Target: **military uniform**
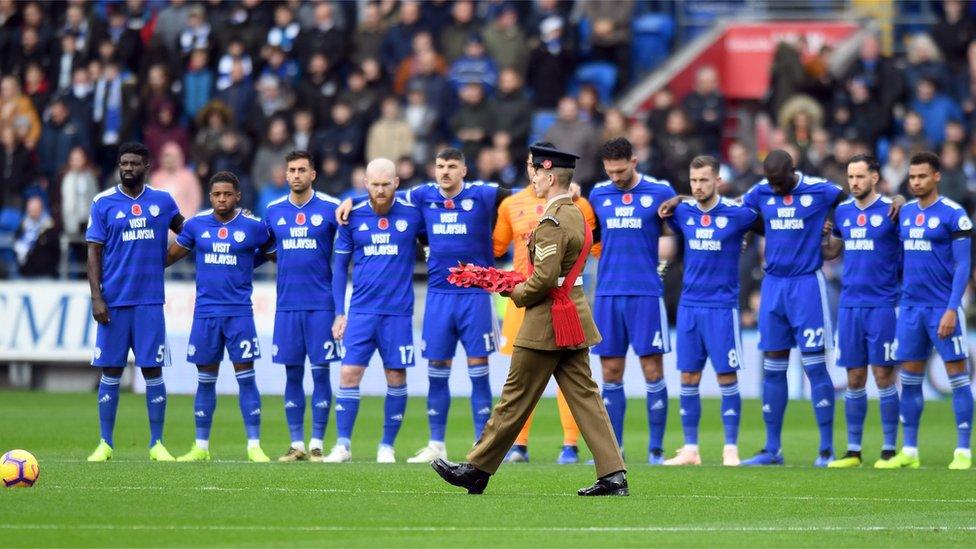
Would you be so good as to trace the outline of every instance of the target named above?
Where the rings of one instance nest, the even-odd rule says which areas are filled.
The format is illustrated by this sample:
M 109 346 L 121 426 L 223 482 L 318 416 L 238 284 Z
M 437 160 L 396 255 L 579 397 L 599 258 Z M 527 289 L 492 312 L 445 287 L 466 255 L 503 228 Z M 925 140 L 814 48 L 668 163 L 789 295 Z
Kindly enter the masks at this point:
M 529 279 L 512 290 L 511 298 L 517 306 L 525 308 L 525 317 L 515 341 L 510 370 L 500 399 L 485 427 L 483 434 L 467 457 L 471 465 L 484 472 L 494 474 L 547 386 L 550 377 L 554 376 L 594 457 L 598 478 L 626 469 L 605 407 L 589 366 L 589 348 L 601 339 L 579 280 L 568 294 L 575 306 L 583 333 L 583 341 L 577 345 L 566 347 L 557 346 L 551 309 L 553 300 L 549 293 L 561 284 L 581 253 L 585 254 L 586 227 L 583 216 L 567 194 L 552 198 L 547 204 L 545 211 L 529 242 L 528 254 L 534 269 Z

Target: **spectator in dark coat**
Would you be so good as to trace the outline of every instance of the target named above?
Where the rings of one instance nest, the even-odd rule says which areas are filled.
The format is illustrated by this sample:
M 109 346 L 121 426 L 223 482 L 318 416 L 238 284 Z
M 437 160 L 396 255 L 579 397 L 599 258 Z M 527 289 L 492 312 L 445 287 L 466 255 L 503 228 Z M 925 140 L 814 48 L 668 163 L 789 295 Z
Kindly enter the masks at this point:
M 333 102 L 336 98 L 341 88 L 339 78 L 332 69 L 328 57 L 322 53 L 314 53 L 309 59 L 306 72 L 300 80 L 297 89 L 297 98 L 300 105 L 305 108 L 311 110 L 318 126 L 328 122 Z
M 532 104 L 523 87 L 521 78 L 515 70 L 510 68 L 502 71 L 499 80 L 499 92 L 488 102 L 494 126 L 497 130 L 505 132 L 509 135 L 513 147 L 520 151 L 526 146 L 531 127 L 533 109 Z
M 478 151 L 485 145 L 494 125 L 491 112 L 485 100 L 483 88 L 480 84 L 468 84 L 462 87 L 460 94 L 461 106 L 451 118 L 450 123 L 452 130 L 462 145 L 462 151 L 467 158 L 476 158 Z
M 729 167 L 728 177 L 723 176 L 723 186 L 718 190 L 722 195 L 735 197 L 743 194 L 763 178 L 756 165 L 755 157 L 747 147 L 740 142 L 736 141 L 731 144 L 728 149 Z
M 386 71 L 391 73 L 396 70 L 400 63 L 413 53 L 411 49 L 414 35 L 421 31 L 426 31 L 426 25 L 420 21 L 420 7 L 419 2 L 411 0 L 400 3 L 399 22 L 389 29 L 381 46 L 380 60 Z
M 858 56 L 844 74 L 842 81 L 849 81 L 855 78 L 862 79 L 869 88 L 871 97 L 876 98 L 884 111 L 889 112 L 894 105 L 904 97 L 904 80 L 901 72 L 896 66 L 893 60 L 881 54 L 878 39 L 875 35 L 868 35 L 861 43 Z
M 175 106 L 171 103 L 162 103 L 154 114 L 152 121 L 145 127 L 145 143 L 150 153 L 152 166 L 158 166 L 162 149 L 165 144 L 172 142 L 179 146 L 183 158 L 187 158 L 189 154 L 189 135 L 185 128 L 180 125 L 175 114 Z
M 334 104 L 331 110 L 331 122 L 313 138 L 317 157 L 334 156 L 345 166 L 350 167 L 361 162 L 363 153 L 364 131 L 360 121 L 355 118 L 351 105 L 340 100 Z
M 451 21 L 441 30 L 440 37 L 441 51 L 448 62 L 452 63 L 463 55 L 466 43 L 472 35 L 480 33 L 481 26 L 476 18 L 474 1 L 469 0 L 458 0 L 451 7 Z
M 379 3 L 369 1 L 363 9 L 363 19 L 357 28 L 353 39 L 354 49 L 353 59 L 357 64 L 368 58 L 378 59 L 381 54 L 381 49 L 386 36 L 387 26 L 382 19 Z
M 36 172 L 31 154 L 17 137 L 14 128 L 7 127 L 0 130 L 0 211 L 5 207 L 21 210 L 23 192 L 35 181 Z
M 55 181 L 58 173 L 66 163 L 71 150 L 79 145 L 87 151 L 91 150 L 89 142 L 73 120 L 68 104 L 63 99 L 57 99 L 49 109 L 49 120 L 44 123 L 37 151 L 41 173 L 50 182 Z
M 39 196 L 34 196 L 28 200 L 23 221 L 15 236 L 14 248 L 19 266 L 19 271 L 22 276 L 29 278 L 53 278 L 57 276 L 60 259 L 60 247 L 59 232 L 51 216 L 45 211 L 43 201 Z
M 328 2 L 319 2 L 314 9 L 314 27 L 301 31 L 298 37 L 293 52 L 303 66 L 307 64 L 312 55 L 316 53 L 324 53 L 335 65 L 339 65 L 345 57 L 346 41 L 342 31 L 337 27 L 334 15 L 333 6 Z
M 248 115 L 254 106 L 256 95 L 253 88 L 246 79 L 243 64 L 239 61 L 235 61 L 230 74 L 230 85 L 218 93 L 217 99 L 228 106 L 233 116 L 231 118 L 236 129 L 244 129 L 244 123 L 247 119 Z
M 128 26 L 129 18 L 123 8 L 113 9 L 108 19 L 108 24 L 101 33 L 100 40 L 109 40 L 115 47 L 116 59 L 130 71 L 138 73 L 143 46 L 139 33 Z
M 683 102 L 683 106 L 690 118 L 694 129 L 693 133 L 701 140 L 705 153 L 715 156 L 719 154 L 725 119 L 725 100 L 721 93 L 718 73 L 713 66 L 703 66 L 696 71 L 694 90 L 686 96 Z
M 952 80 L 962 84 L 967 71 L 967 52 L 970 42 L 976 39 L 976 26 L 971 18 L 965 15 L 966 4 L 958 0 L 946 0 L 942 2 L 943 14 L 939 21 L 930 29 L 930 33 L 946 61 Z M 950 91 L 955 92 L 958 86 L 952 85 Z
M 565 91 L 574 70 L 575 60 L 572 51 L 565 47 L 562 39 L 563 33 L 562 20 L 558 18 L 548 18 L 540 26 L 542 41 L 532 51 L 530 55 L 527 73 L 527 83 L 534 92 L 533 100 L 536 107 L 542 109 L 554 109 Z

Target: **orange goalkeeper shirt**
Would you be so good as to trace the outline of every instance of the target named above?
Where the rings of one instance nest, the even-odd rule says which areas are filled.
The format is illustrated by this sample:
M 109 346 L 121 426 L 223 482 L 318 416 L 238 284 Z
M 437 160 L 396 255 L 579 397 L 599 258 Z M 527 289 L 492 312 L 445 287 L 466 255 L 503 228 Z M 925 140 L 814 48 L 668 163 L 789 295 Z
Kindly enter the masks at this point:
M 506 198 L 499 204 L 497 221 L 493 233 L 494 253 L 497 258 L 505 253 L 514 242 L 514 270 L 529 277 L 528 241 L 544 212 L 546 198 L 537 198 L 531 187 L 528 187 Z M 506 312 L 502 327 L 501 340 L 501 353 L 511 355 L 513 348 L 513 343 L 524 317 L 524 309 L 516 307 L 512 301 L 508 299 Z M 574 201 L 592 231 L 596 229 L 596 219 L 592 206 L 585 198 L 580 197 Z M 591 252 L 596 256 L 599 252 L 599 244 L 595 244 Z

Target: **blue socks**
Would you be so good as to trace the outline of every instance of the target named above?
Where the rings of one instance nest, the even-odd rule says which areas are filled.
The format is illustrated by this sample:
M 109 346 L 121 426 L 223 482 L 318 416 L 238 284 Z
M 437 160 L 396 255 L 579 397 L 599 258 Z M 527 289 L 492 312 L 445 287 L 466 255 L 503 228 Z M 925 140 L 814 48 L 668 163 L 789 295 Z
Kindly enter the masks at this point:
M 883 441 L 882 450 L 896 450 L 897 437 L 899 418 L 899 396 L 895 385 L 878 389 L 880 401 L 880 412 L 883 435 Z
M 973 417 L 973 397 L 968 374 L 964 373 L 950 377 L 949 380 L 953 393 L 953 409 L 955 413 L 958 440 L 957 445 L 958 449 L 970 449 L 971 432 Z
M 430 431 L 430 441 L 439 442 L 444 442 L 447 422 L 451 401 L 449 384 L 450 368 L 428 365 L 429 388 L 427 402 L 427 413 Z M 387 426 L 390 421 L 390 414 L 391 398 L 398 390 L 392 387 L 388 387 L 386 400 L 387 416 Z M 391 438 L 395 438 L 400 425 L 397 425 Z M 384 435 L 384 445 L 387 437 Z M 386 425 L 383 433 L 387 431 Z M 402 408 L 399 413 L 402 414 Z
M 98 389 L 98 399 L 100 432 L 101 438 L 110 446 L 114 446 L 113 435 L 118 406 L 120 385 L 121 377 L 111 377 L 102 373 Z
M 735 382 L 725 385 L 720 384 L 722 421 L 724 429 L 725 439 L 725 444 L 732 445 L 736 445 L 738 436 L 741 413 L 741 398 L 738 383 Z
M 149 446 L 150 448 L 158 442 L 162 440 L 166 406 L 166 391 L 162 375 L 154 378 L 146 378 L 146 399 L 148 416 L 150 427 L 150 437 Z
M 304 420 L 306 404 L 306 398 L 303 385 L 304 371 L 304 365 L 289 365 L 285 366 L 286 374 L 286 382 L 284 394 L 284 405 L 286 418 L 292 442 L 304 442 Z
M 626 408 L 626 399 L 622 382 L 616 383 L 604 382 L 602 389 L 602 397 L 613 429 L 619 446 L 623 447 L 623 434 L 624 420 Z
M 329 367 L 326 363 L 325 365 L 311 365 L 311 374 L 313 382 L 312 405 L 312 439 L 323 440 L 328 421 L 332 397 L 332 392 Z M 304 415 L 304 405 L 301 413 Z M 304 440 L 303 438 L 293 440 Z
M 403 421 L 404 414 L 407 404 L 407 384 L 397 386 L 387 386 L 387 392 L 384 405 L 384 424 L 383 437 L 381 443 L 382 445 L 393 446 Z
M 487 364 L 481 365 L 469 365 L 468 370 L 468 374 L 470 378 L 472 387 L 471 400 L 471 406 L 473 418 L 475 440 L 480 439 L 482 433 L 485 425 L 490 417 L 492 409 L 492 396 L 489 378 L 489 368 Z
M 855 389 L 848 388 L 845 394 L 845 415 L 847 424 L 848 440 L 847 451 L 861 451 L 861 447 L 864 423 L 867 413 L 867 397 L 865 388 Z
M 356 418 L 359 409 L 360 399 L 360 393 L 359 386 L 352 387 L 340 387 L 336 394 L 336 400 L 335 409 L 337 432 L 337 444 L 342 445 L 349 449 L 351 448 L 351 437 Z
M 680 392 L 680 412 L 681 420 L 684 436 L 684 441 L 686 445 L 698 445 L 698 430 L 701 413 L 701 404 L 698 385 L 690 385 L 682 384 Z
M 664 378 L 653 381 L 646 380 L 647 406 L 647 415 L 649 427 L 649 450 L 663 449 L 663 440 L 667 417 L 668 394 Z
M 763 381 L 762 409 L 766 430 L 767 439 L 764 449 L 773 454 L 778 453 L 781 448 L 781 437 L 783 421 L 788 398 L 788 388 L 786 375 L 788 367 L 788 357 L 780 358 L 770 358 L 766 357 L 763 363 L 764 376 Z
M 915 374 L 902 370 L 900 374 L 902 389 L 900 404 L 900 415 L 902 419 L 904 436 L 903 447 L 917 448 L 919 423 L 924 407 L 924 401 L 922 389 L 923 374 Z
M 198 371 L 198 385 L 194 401 L 194 413 L 196 429 L 196 440 L 209 441 L 214 413 L 216 406 L 216 385 L 218 374 L 200 371 Z
M 833 429 L 835 394 L 833 383 L 827 370 L 824 352 L 802 353 L 802 364 L 811 385 L 811 399 L 820 435 L 820 452 L 833 451 Z
M 255 378 L 256 371 L 252 368 L 235 374 L 239 387 L 239 404 L 245 428 L 247 439 L 253 441 L 260 438 L 261 407 L 260 397 Z

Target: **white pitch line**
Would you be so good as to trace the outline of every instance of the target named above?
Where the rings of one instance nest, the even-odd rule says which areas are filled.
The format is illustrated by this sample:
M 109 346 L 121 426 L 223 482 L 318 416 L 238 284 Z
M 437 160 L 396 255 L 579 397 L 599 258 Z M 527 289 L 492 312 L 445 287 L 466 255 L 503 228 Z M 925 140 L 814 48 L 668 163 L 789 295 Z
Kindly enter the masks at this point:
M 815 526 L 752 527 L 748 526 L 644 526 L 600 527 L 462 526 L 338 526 L 296 525 L 267 526 L 257 525 L 157 525 L 31 524 L 0 524 L 0 530 L 95 530 L 138 531 L 227 531 L 308 532 L 374 532 L 378 531 L 395 533 L 418 532 L 530 532 L 554 533 L 559 532 L 584 533 L 630 532 L 639 533 L 698 533 L 702 532 L 735 533 L 840 532 L 864 531 L 875 532 L 976 532 L 976 526 L 916 525 L 889 526 L 885 525 Z
M 208 486 L 175 487 L 153 486 L 85 486 L 63 485 L 44 485 L 45 489 L 72 491 L 108 491 L 113 492 L 136 491 L 168 491 L 175 490 L 186 491 L 225 492 L 253 492 L 257 491 L 287 493 L 338 494 L 374 494 L 417 495 L 421 496 L 440 495 L 452 496 L 461 492 L 405 490 L 361 490 L 334 488 L 307 488 L 257 487 L 253 488 Z M 976 499 L 922 498 L 892 498 L 848 496 L 791 496 L 757 495 L 683 494 L 652 493 L 654 494 L 634 494 L 641 499 L 699 499 L 722 500 L 740 500 L 745 499 L 779 501 L 832 501 L 857 503 L 861 502 L 894 503 L 914 503 L 965 504 L 976 505 Z M 537 494 L 519 494 L 518 497 L 531 497 L 535 495 L 545 497 L 579 497 L 570 493 L 541 493 Z

